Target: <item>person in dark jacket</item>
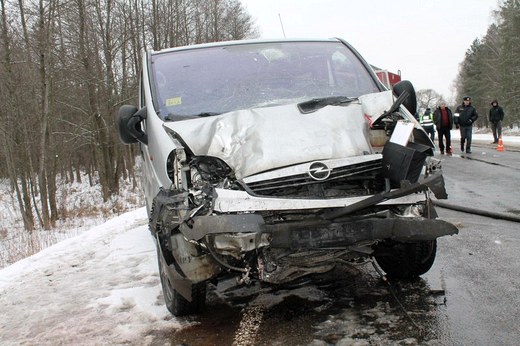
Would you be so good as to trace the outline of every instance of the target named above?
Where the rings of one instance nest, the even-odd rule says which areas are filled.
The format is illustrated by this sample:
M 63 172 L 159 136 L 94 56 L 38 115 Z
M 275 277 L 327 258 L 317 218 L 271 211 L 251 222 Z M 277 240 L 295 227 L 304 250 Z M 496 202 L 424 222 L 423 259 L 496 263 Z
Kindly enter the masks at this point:
M 492 134 L 493 132 L 494 142 L 491 144 L 497 144 L 498 142 L 499 137 L 501 137 L 502 133 L 502 122 L 504 118 L 504 112 L 502 108 L 498 105 L 498 101 L 497 100 L 493 100 L 491 104 L 492 106 L 490 110 L 489 111 L 489 120 L 491 124 Z
M 445 102 L 441 102 L 440 106 L 436 108 L 433 117 L 433 121 L 437 129 L 439 146 L 441 153 L 441 155 L 444 154 L 446 148 L 446 152 L 449 156 L 452 154 L 451 143 L 451 132 L 450 132 L 453 127 L 453 115 L 451 110 L 447 107 Z M 446 140 L 446 147 L 444 145 L 444 137 Z
M 463 99 L 463 103 L 457 107 L 454 116 L 454 122 L 457 128 L 460 128 L 461 140 L 460 138 L 461 150 L 463 153 L 465 148 L 467 154 L 471 153 L 472 129 L 473 123 L 477 120 L 478 116 L 476 109 L 471 105 L 471 97 L 465 96 Z

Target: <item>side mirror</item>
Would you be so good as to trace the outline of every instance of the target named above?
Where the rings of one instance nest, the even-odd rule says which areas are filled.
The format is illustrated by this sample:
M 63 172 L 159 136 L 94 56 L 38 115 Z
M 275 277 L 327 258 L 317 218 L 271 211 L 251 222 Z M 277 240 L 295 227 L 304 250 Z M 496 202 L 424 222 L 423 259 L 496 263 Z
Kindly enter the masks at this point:
M 417 112 L 417 100 L 415 90 L 411 82 L 406 80 L 403 80 L 393 86 L 393 92 L 396 97 L 398 97 L 406 91 L 408 91 L 409 95 L 403 102 L 403 106 L 413 115 Z
M 145 106 L 139 110 L 135 106 L 127 105 L 122 105 L 119 110 L 116 123 L 120 139 L 124 144 L 131 144 L 139 142 L 146 144 L 148 143 L 148 138 L 146 134 L 142 131 L 141 127 L 141 123 L 147 116 L 147 111 Z

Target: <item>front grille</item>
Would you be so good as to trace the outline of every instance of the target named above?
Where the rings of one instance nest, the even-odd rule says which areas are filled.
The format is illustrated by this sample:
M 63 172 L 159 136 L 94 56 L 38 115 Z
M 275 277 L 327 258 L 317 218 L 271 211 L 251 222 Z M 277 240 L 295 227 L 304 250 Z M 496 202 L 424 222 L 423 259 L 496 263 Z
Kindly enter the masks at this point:
M 367 185 L 374 185 L 374 181 L 380 174 L 382 166 L 382 159 L 374 160 L 332 168 L 329 177 L 322 181 L 315 180 L 306 172 L 288 176 L 246 183 L 247 188 L 256 195 L 281 196 L 293 197 L 291 196 L 314 198 L 347 196 L 366 194 Z

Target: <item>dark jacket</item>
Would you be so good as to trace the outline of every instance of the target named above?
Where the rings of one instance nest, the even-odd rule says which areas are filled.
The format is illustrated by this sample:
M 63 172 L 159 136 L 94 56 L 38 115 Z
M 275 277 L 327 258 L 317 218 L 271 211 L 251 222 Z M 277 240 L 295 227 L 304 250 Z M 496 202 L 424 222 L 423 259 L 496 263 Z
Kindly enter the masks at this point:
M 433 120 L 435 125 L 438 130 L 442 127 L 442 115 L 441 106 L 437 107 L 433 115 Z M 449 124 L 442 128 L 447 128 L 451 130 L 453 127 L 453 115 L 451 110 L 447 107 L 445 107 L 447 114 L 448 114 Z
M 503 120 L 504 116 L 504 112 L 502 108 L 502 107 L 499 106 L 497 101 L 493 101 L 492 104 L 496 102 L 497 106 L 493 106 L 489 111 L 489 120 L 490 122 L 495 124 Z
M 454 118 L 454 122 L 455 124 L 463 127 L 467 127 L 472 126 L 473 123 L 477 120 L 478 116 L 478 115 L 475 108 L 470 104 L 467 107 L 463 104 L 458 106 L 455 112 Z

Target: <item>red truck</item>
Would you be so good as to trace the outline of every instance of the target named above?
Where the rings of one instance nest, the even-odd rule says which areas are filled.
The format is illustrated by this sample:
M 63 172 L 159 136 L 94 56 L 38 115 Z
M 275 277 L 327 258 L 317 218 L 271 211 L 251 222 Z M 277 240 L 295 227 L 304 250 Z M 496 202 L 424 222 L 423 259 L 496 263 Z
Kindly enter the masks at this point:
M 389 70 L 384 70 L 373 66 L 372 67 L 379 79 L 388 89 L 392 89 L 392 87 L 396 84 L 401 81 L 401 76 L 400 71 L 399 69 L 397 74 L 387 71 Z

